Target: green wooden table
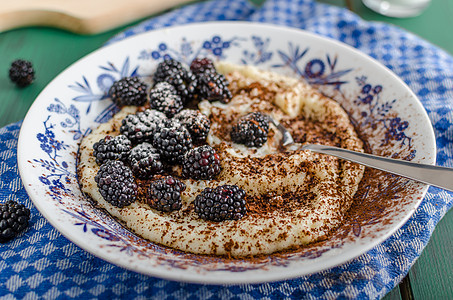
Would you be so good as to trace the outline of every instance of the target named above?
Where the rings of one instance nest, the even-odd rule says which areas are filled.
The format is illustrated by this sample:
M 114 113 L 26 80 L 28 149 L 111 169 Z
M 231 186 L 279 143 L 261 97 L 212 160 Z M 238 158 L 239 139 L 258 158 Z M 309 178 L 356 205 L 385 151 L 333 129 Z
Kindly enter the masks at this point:
M 89 36 L 79 35 L 65 31 L 51 28 L 39 27 L 18 29 L 0 33 L 0 104 L 0 127 L 23 119 L 28 109 L 36 97 L 53 78 L 74 62 L 99 47 L 115 34 L 140 21 L 103 33 Z M 435 231 L 429 243 L 402 283 L 388 294 L 384 299 L 453 299 L 453 264 L 451 259 L 453 250 L 453 211 L 450 211 L 437 226 Z M 358 0 L 343 1 L 333 0 L 318 0 L 324 3 L 346 7 L 348 6 L 364 19 L 391 23 L 414 33 L 453 54 L 453 35 L 451 31 L 453 27 L 453 0 L 434 0 L 427 10 L 417 17 L 404 19 L 397 19 L 381 16 L 368 9 Z M 17 88 L 9 81 L 7 73 L 11 62 L 19 57 L 32 61 L 36 70 L 36 80 L 31 86 L 21 89 Z M 251 0 L 257 4 L 263 0 Z

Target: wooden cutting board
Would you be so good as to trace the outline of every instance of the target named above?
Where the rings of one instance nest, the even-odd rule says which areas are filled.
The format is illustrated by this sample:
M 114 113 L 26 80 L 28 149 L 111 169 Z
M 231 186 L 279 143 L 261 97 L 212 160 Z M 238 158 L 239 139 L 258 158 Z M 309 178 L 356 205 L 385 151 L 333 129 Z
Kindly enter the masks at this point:
M 40 25 L 56 27 L 83 34 L 92 34 L 102 32 L 116 27 L 151 15 L 190 1 L 191 0 L 0 0 L 0 32 L 19 27 Z

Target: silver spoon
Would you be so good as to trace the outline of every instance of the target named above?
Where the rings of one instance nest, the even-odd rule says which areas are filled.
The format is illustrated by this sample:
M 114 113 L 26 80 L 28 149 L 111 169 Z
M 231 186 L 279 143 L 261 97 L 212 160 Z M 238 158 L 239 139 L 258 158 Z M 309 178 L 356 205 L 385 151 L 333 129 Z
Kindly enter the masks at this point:
M 308 150 L 319 153 L 330 155 L 377 169 L 418 181 L 448 190 L 453 192 L 453 168 L 442 167 L 389 158 L 382 157 L 370 154 L 362 153 L 331 146 L 308 144 L 303 145 L 296 143 L 285 127 L 270 117 L 269 118 L 274 125 L 283 135 L 281 142 L 282 146 L 289 150 Z

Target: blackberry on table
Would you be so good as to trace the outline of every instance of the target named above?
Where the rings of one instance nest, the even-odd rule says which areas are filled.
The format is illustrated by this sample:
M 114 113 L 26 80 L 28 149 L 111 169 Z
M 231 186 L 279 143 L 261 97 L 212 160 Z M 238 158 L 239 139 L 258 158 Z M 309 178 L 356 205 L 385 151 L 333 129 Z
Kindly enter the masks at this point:
M 190 109 L 184 109 L 173 117 L 187 128 L 190 134 L 191 134 L 192 140 L 194 144 L 199 144 L 205 142 L 210 129 L 210 125 L 211 123 L 208 117 L 202 113 L 198 110 Z
M 218 222 L 226 220 L 237 220 L 246 215 L 246 210 L 245 191 L 237 186 L 235 185 L 223 185 L 215 188 L 206 188 L 198 195 L 194 201 L 194 208 L 199 217 L 203 219 Z
M 100 193 L 105 200 L 114 206 L 121 208 L 129 205 L 136 200 L 137 188 L 131 169 L 121 161 L 115 160 L 117 161 L 108 160 L 100 166 L 95 178 Z
M 216 69 L 212 60 L 206 57 L 202 58 L 197 58 L 193 60 L 190 66 L 190 69 L 195 75 L 206 72 L 210 72 L 217 73 Z
M 141 106 L 145 104 L 147 100 L 147 84 L 143 82 L 140 78 L 133 76 L 135 77 L 125 77 L 119 80 L 114 82 L 110 88 L 108 93 L 114 103 L 119 107 L 132 105 L 133 106 Z
M 269 120 L 267 116 L 259 112 L 254 112 L 246 115 L 239 119 L 238 123 L 233 126 L 230 134 L 233 142 L 246 145 L 248 147 L 255 147 L 259 148 L 267 141 L 269 129 Z
M 152 144 L 158 151 L 161 156 L 161 158 L 171 164 L 182 163 L 184 156 L 193 146 L 191 137 L 189 132 L 183 125 L 176 121 L 172 120 L 167 120 L 164 125 L 154 136 Z
M 93 154 L 95 158 L 97 164 L 101 165 L 104 161 L 109 160 L 123 160 L 127 158 L 131 149 L 131 141 L 124 135 L 112 136 L 108 135 L 103 138 L 97 142 L 93 144 Z
M 182 175 L 187 178 L 190 178 L 198 180 L 203 179 L 201 180 L 211 179 L 218 175 L 221 171 L 220 159 L 217 153 L 210 145 L 204 145 L 190 150 L 186 153 L 182 166 Z
M 25 60 L 19 59 L 14 61 L 13 61 L 10 67 L 9 72 L 9 77 L 16 85 L 20 87 L 24 87 L 29 85 L 34 81 L 35 77 L 35 71 L 33 67 L 31 62 Z
M 154 175 L 162 173 L 164 167 L 159 154 L 157 150 L 150 144 L 145 142 L 134 147 L 130 152 L 128 158 L 128 162 L 133 172 L 138 178 L 145 179 L 152 177 Z
M 171 118 L 183 109 L 183 104 L 181 98 L 177 93 L 176 89 L 172 85 L 165 81 L 163 81 L 156 84 L 153 89 L 152 88 L 149 95 L 150 99 L 150 107 L 164 113 L 167 117 Z
M 145 111 L 127 115 L 122 121 L 122 124 L 120 128 L 120 132 L 126 136 L 134 145 L 144 142 L 151 142 L 156 131 L 161 125 L 163 121 L 167 119 L 164 113 L 154 110 L 147 109 Z
M 198 84 L 199 96 L 203 99 L 210 101 L 220 101 L 224 103 L 228 103 L 231 100 L 232 96 L 231 92 L 228 87 L 229 83 L 225 76 L 221 74 L 217 73 L 209 72 L 205 72 L 197 75 Z
M 168 212 L 178 210 L 182 207 L 181 194 L 186 188 L 185 184 L 176 178 L 171 176 L 167 176 L 158 179 L 151 182 L 148 189 L 148 197 L 146 198 L 146 202 L 150 207 L 160 211 Z
M 197 84 L 197 80 L 195 75 L 191 72 L 185 69 L 183 65 L 179 62 L 173 59 L 169 59 L 159 63 L 153 78 L 155 83 L 165 81 L 169 83 L 174 86 L 184 105 L 194 99 L 196 91 Z
M 9 241 L 18 236 L 20 232 L 24 230 L 28 227 L 30 216 L 30 210 L 22 204 L 12 200 L 8 200 L 8 201 L 4 203 L 0 203 L 0 243 L 4 243 Z

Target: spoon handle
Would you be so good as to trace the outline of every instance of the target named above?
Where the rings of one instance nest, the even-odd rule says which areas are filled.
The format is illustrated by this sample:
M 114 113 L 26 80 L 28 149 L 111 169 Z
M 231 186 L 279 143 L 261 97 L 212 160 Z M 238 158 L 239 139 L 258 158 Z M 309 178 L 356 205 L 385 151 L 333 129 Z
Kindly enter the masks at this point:
M 310 150 L 314 152 L 335 156 L 343 159 L 361 164 L 370 167 L 395 174 L 424 183 L 439 187 L 453 192 L 453 168 L 449 168 L 423 164 L 400 160 L 386 158 L 369 154 L 357 152 L 336 147 L 310 144 L 302 146 L 302 150 Z

